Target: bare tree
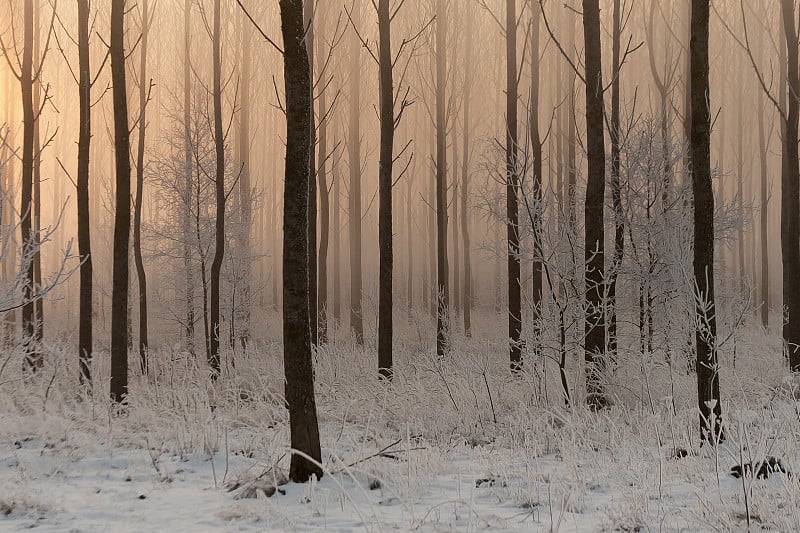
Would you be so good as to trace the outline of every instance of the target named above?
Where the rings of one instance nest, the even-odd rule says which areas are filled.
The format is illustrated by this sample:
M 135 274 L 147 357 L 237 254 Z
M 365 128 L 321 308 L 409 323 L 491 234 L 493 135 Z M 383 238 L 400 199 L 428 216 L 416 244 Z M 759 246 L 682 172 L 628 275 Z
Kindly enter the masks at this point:
M 309 305 L 308 247 L 313 244 L 308 242 L 308 201 L 311 153 L 313 146 L 311 139 L 312 109 L 311 94 L 311 71 L 306 45 L 302 0 L 280 0 L 281 24 L 284 46 L 283 50 L 287 124 L 284 205 L 283 267 L 284 275 L 283 298 L 283 330 L 286 395 L 290 418 L 291 448 L 304 454 L 292 454 L 289 477 L 293 482 L 306 482 L 313 474 L 319 479 L 323 473 L 320 466 L 321 454 L 313 381 L 311 329 Z
M 116 197 L 113 254 L 113 273 L 111 335 L 111 396 L 114 401 L 120 403 L 126 401 L 128 390 L 128 314 L 129 248 L 131 217 L 130 208 L 130 176 L 131 172 L 125 63 L 126 56 L 124 47 L 125 25 L 125 0 L 111 0 L 110 54 L 113 89 L 115 164 L 116 170 Z
M 354 31 L 350 49 L 351 64 L 349 97 L 350 101 L 349 146 L 349 203 L 348 208 L 350 245 L 349 249 L 350 269 L 350 327 L 357 343 L 363 345 L 362 276 L 361 239 L 362 210 L 361 205 L 361 142 L 360 119 L 360 74 L 361 62 L 360 57 L 361 43 Z M 360 0 L 354 0 L 351 17 L 353 27 L 357 27 L 360 23 L 361 13 L 361 5 Z
M 517 113 L 518 99 L 517 42 L 516 36 L 517 30 L 516 0 L 507 0 L 505 29 L 506 39 L 506 173 L 505 181 L 506 191 L 508 302 L 508 332 L 510 345 L 510 360 L 512 372 L 522 368 L 522 341 L 521 290 L 520 279 L 521 275 L 519 221 L 518 209 L 519 179 L 517 164 L 518 134 Z
M 447 19 L 445 5 L 445 0 L 436 0 L 436 129 L 436 202 L 436 242 L 437 272 L 436 299 L 437 333 L 436 337 L 437 355 L 444 356 L 448 346 L 449 314 L 449 293 L 447 251 L 447 184 L 446 161 L 446 131 L 447 127 L 445 94 L 446 86 L 446 45 Z
M 696 293 L 696 363 L 701 439 L 713 443 L 722 439 L 721 412 L 717 351 L 714 279 L 714 199 L 710 161 L 711 116 L 710 111 L 709 62 L 709 0 L 692 0 L 690 43 L 691 105 L 690 165 L 694 206 L 694 281 Z

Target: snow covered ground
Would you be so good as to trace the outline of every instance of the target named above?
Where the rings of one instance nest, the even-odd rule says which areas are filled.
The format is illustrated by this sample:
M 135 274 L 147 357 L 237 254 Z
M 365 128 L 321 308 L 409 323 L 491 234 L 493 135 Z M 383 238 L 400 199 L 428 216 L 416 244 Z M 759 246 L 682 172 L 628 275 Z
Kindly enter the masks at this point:
M 25 383 L 10 365 L 0 377 L 0 531 L 265 531 L 738 531 L 751 530 L 800 531 L 800 487 L 797 476 L 778 472 L 765 479 L 734 478 L 729 472 L 732 466 L 778 456 L 788 470 L 800 473 L 800 409 L 785 381 L 776 339 L 752 331 L 739 344 L 736 370 L 727 366 L 721 382 L 728 441 L 719 447 L 699 447 L 693 403 L 694 376 L 667 366 L 659 353 L 620 368 L 609 381 L 618 405 L 602 413 L 564 408 L 554 363 L 516 378 L 509 377 L 502 343 L 479 341 L 459 347 L 451 358 L 439 361 L 411 343 L 401 347 L 395 383 L 388 386 L 374 380 L 372 353 L 341 344 L 319 352 L 317 363 L 318 398 L 326 475 L 317 483 L 281 485 L 272 497 L 264 497 L 288 466 L 286 413 L 281 404 L 280 346 L 267 343 L 236 361 L 236 369 L 212 387 L 188 355 L 166 350 L 152 355 L 158 378 L 133 377 L 128 413 L 115 413 L 103 397 L 79 394 L 69 357 L 54 356 L 39 377 Z M 95 367 L 98 383 L 107 383 L 108 363 L 99 357 Z M 575 395 L 580 398 L 578 357 L 570 360 Z M 240 497 L 254 491 L 258 498 Z

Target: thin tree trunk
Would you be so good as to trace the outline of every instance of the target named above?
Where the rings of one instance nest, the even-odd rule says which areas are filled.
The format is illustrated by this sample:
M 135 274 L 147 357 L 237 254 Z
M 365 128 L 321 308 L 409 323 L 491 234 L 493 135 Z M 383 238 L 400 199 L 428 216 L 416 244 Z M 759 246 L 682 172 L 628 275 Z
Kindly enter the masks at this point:
M 392 350 L 393 326 L 393 293 L 392 286 L 393 264 L 392 204 L 393 150 L 395 132 L 394 99 L 391 40 L 390 0 L 379 0 L 378 5 L 380 92 L 380 151 L 379 174 L 379 300 L 378 325 L 378 364 L 380 376 L 391 380 L 393 371 Z
M 78 150 L 77 195 L 78 247 L 81 260 L 80 273 L 79 310 L 79 355 L 81 384 L 91 383 L 91 359 L 93 350 L 92 327 L 92 264 L 90 230 L 89 181 L 89 172 L 91 132 L 91 89 L 89 35 L 89 21 L 90 17 L 89 0 L 78 0 L 78 32 L 79 70 L 79 112 L 80 116 Z
M 760 194 L 761 198 L 760 219 L 761 263 L 761 314 L 762 324 L 765 329 L 769 327 L 770 298 L 769 253 L 768 225 L 769 205 L 767 157 L 767 145 L 765 131 L 763 104 L 761 105 L 757 114 L 758 126 L 758 136 L 760 159 Z
M 144 181 L 144 157 L 145 147 L 147 93 L 147 52 L 150 15 L 148 11 L 148 0 L 142 0 L 142 22 L 140 46 L 139 101 L 139 130 L 137 152 L 136 183 L 136 194 L 134 208 L 133 235 L 134 259 L 137 273 L 139 296 L 139 350 L 141 370 L 143 374 L 147 373 L 148 367 L 147 361 L 148 335 L 147 331 L 148 321 L 147 291 L 146 274 L 144 267 L 141 248 L 141 225 Z
M 311 127 L 313 118 L 311 72 L 306 46 L 302 0 L 280 0 L 281 24 L 284 46 L 284 69 L 287 127 L 285 169 L 283 252 L 284 273 L 283 296 L 283 337 L 284 347 L 285 393 L 290 422 L 291 448 L 301 452 L 310 458 L 292 453 L 289 476 L 293 482 L 306 482 L 313 474 L 318 479 L 322 477 L 320 444 L 314 392 L 309 294 L 308 249 L 312 244 L 308 240 L 308 202 L 311 154 L 313 150 Z
M 712 184 L 710 160 L 711 121 L 709 105 L 710 99 L 708 46 L 709 38 L 709 0 L 692 0 L 690 52 L 691 99 L 690 165 L 694 203 L 694 280 L 696 293 L 696 312 L 699 326 L 696 331 L 696 362 L 701 438 L 713 444 L 722 438 L 719 372 L 716 349 L 716 326 L 714 284 L 714 195 Z
M 183 192 L 185 200 L 185 206 L 182 216 L 182 222 L 184 230 L 183 245 L 183 255 L 185 275 L 186 299 L 186 318 L 185 333 L 188 353 L 194 354 L 195 319 L 194 298 L 195 289 L 192 268 L 190 217 L 193 193 L 192 188 L 192 164 L 191 129 L 191 67 L 190 63 L 191 41 L 191 28 L 190 17 L 192 0 L 185 0 L 184 7 L 184 24 L 183 101 L 184 151 L 184 183 Z
M 209 362 L 212 372 L 212 380 L 218 375 L 220 370 L 219 340 L 220 332 L 220 295 L 221 271 L 225 250 L 225 203 L 226 199 L 225 182 L 225 164 L 224 127 L 222 119 L 221 56 L 221 0 L 215 0 L 214 5 L 212 41 L 213 45 L 212 57 L 213 67 L 213 87 L 212 91 L 214 119 L 214 133 L 216 164 L 215 175 L 215 202 L 216 206 L 215 227 L 215 251 L 211 267 L 210 284 L 210 357 Z
M 611 164 L 610 181 L 615 224 L 614 248 L 608 290 L 608 350 L 611 357 L 617 357 L 617 301 L 616 294 L 617 282 L 624 255 L 625 232 L 620 179 L 620 59 L 621 22 L 620 0 L 614 0 L 613 9 L 612 50 L 612 94 L 610 128 L 611 152 Z
M 350 269 L 350 326 L 357 344 L 363 345 L 362 279 L 361 236 L 361 157 L 360 106 L 360 70 L 361 66 L 360 55 L 361 44 L 358 37 L 354 35 L 351 41 L 350 54 L 351 58 L 349 148 L 349 167 L 350 176 L 349 199 L 349 221 L 350 245 L 349 249 Z M 360 1 L 356 0 L 353 5 L 353 24 L 360 25 L 361 11 Z
M 116 186 L 115 219 L 113 249 L 113 270 L 111 336 L 111 382 L 110 389 L 112 400 L 118 403 L 125 402 L 128 391 L 128 294 L 129 272 L 129 249 L 131 216 L 130 209 L 130 147 L 125 65 L 124 30 L 125 0 L 111 0 L 111 21 L 110 52 L 113 92 Z
M 41 345 L 44 335 L 44 315 L 43 306 L 44 300 L 40 292 L 42 285 L 41 256 L 41 156 L 42 149 L 39 118 L 42 111 L 41 89 L 43 84 L 39 73 L 34 81 L 34 108 L 37 115 L 34 125 L 33 216 L 33 238 L 34 242 L 33 263 L 34 274 L 33 283 L 33 291 L 35 298 L 35 322 L 36 356 L 37 366 L 41 367 L 43 363 L 41 351 Z M 42 68 L 43 57 L 41 49 L 41 6 L 37 3 L 34 9 L 34 57 L 35 69 L 40 72 Z
M 437 267 L 436 301 L 437 317 L 437 355 L 443 356 L 447 350 L 449 321 L 447 246 L 447 187 L 446 164 L 446 105 L 445 101 L 446 69 L 446 13 L 444 0 L 436 0 L 436 168 L 436 193 Z
M 540 25 L 540 10 L 534 7 L 532 10 L 531 33 L 531 77 L 529 121 L 532 162 L 533 180 L 533 238 L 532 289 L 531 301 L 533 313 L 532 319 L 534 331 L 535 353 L 539 353 L 541 348 L 540 341 L 542 308 L 543 272 L 542 218 L 544 209 L 542 190 L 543 171 L 542 150 L 542 144 L 539 129 L 540 66 L 540 51 L 539 47 Z
M 467 337 L 471 337 L 471 311 L 473 298 L 471 280 L 472 274 L 469 223 L 468 212 L 469 188 L 470 136 L 470 122 L 472 75 L 473 34 L 473 11 L 472 4 L 468 4 L 465 9 L 466 15 L 465 71 L 464 76 L 463 99 L 463 143 L 462 166 L 461 211 L 461 224 L 463 244 L 463 261 L 464 265 L 463 286 L 463 316 L 464 332 Z
M 243 281 L 241 310 L 239 313 L 241 317 L 239 328 L 239 341 L 243 349 L 246 349 L 250 338 L 251 302 L 251 258 L 253 254 L 251 248 L 252 214 L 251 165 L 250 145 L 251 139 L 250 125 L 251 113 L 251 58 L 252 52 L 251 33 L 248 23 L 243 20 L 242 43 L 242 61 L 241 84 L 242 100 L 240 130 L 239 156 L 241 167 L 239 179 L 239 186 L 241 213 L 241 248 L 243 256 L 243 272 L 241 276 Z
M 319 336 L 318 341 L 321 345 L 327 342 L 328 334 L 328 256 L 330 229 L 330 197 L 327 179 L 327 169 L 328 147 L 327 143 L 328 125 L 330 117 L 326 117 L 328 113 L 326 88 L 324 84 L 320 87 L 319 102 L 319 110 L 320 122 L 318 128 L 319 133 L 318 146 L 318 159 L 319 221 L 319 234 L 317 301 L 317 316 Z M 315 21 L 321 37 L 319 42 L 324 44 L 324 23 L 325 17 L 321 16 Z M 319 75 L 322 76 L 327 54 L 319 53 L 318 65 Z

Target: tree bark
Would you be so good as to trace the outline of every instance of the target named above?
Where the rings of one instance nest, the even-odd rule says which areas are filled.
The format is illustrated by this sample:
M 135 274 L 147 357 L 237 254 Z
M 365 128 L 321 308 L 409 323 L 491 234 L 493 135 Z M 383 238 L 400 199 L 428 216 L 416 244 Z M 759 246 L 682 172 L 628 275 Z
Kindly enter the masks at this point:
M 111 334 L 111 382 L 110 389 L 112 400 L 118 403 L 125 402 L 128 391 L 128 301 L 130 218 L 130 176 L 131 172 L 125 63 L 124 34 L 125 0 L 111 0 L 111 32 L 110 51 L 113 91 L 115 162 L 116 174 L 115 217 L 113 251 L 113 272 Z
M 312 110 L 311 70 L 306 45 L 302 0 L 280 0 L 281 26 L 284 44 L 284 68 L 287 128 L 285 168 L 283 256 L 283 325 L 285 392 L 290 421 L 291 447 L 311 458 L 292 453 L 289 476 L 293 482 L 306 482 L 313 474 L 319 479 L 324 474 L 319 465 L 321 454 L 314 390 L 310 315 L 309 309 L 308 232 L 308 181 L 311 175 L 311 153 L 313 146 L 311 138 Z
M 605 169 L 604 110 L 599 5 L 598 0 L 583 0 L 583 20 L 585 47 L 586 113 L 587 135 L 586 140 L 588 164 L 587 187 L 585 205 L 585 275 L 586 307 L 585 326 L 585 360 L 587 368 L 587 402 L 590 407 L 599 408 L 604 406 L 607 402 L 601 381 L 600 373 L 605 362 L 605 321 L 604 298 L 605 287 L 604 264 L 604 211 Z
M 614 0 L 613 7 L 612 40 L 612 95 L 610 124 L 611 156 L 610 181 L 615 224 L 614 247 L 608 290 L 608 350 L 611 357 L 616 357 L 618 341 L 617 336 L 617 302 L 616 293 L 617 283 L 624 256 L 625 232 L 625 216 L 623 212 L 620 178 L 620 58 L 621 23 L 620 0 Z
M 532 186 L 533 190 L 533 250 L 531 300 L 533 315 L 532 319 L 534 330 L 535 353 L 540 353 L 540 341 L 542 308 L 543 274 L 543 260 L 542 219 L 544 208 L 542 190 L 543 173 L 542 144 L 539 129 L 540 66 L 540 51 L 539 47 L 540 25 L 540 10 L 533 6 L 532 10 L 531 33 L 531 78 L 529 119 L 533 180 Z
M 378 5 L 380 92 L 380 150 L 379 173 L 379 299 L 378 326 L 378 364 L 380 377 L 392 380 L 393 297 L 392 279 L 393 271 L 393 233 L 392 204 L 393 150 L 395 131 L 393 73 L 392 68 L 390 0 L 379 0 Z
M 447 247 L 447 187 L 446 164 L 446 105 L 445 101 L 446 79 L 446 15 L 444 0 L 436 0 L 436 168 L 436 204 L 437 282 L 436 286 L 437 332 L 436 338 L 437 355 L 443 356 L 447 350 L 448 342 L 449 317 Z
M 463 96 L 463 136 L 461 204 L 461 223 L 464 272 L 463 277 L 463 321 L 465 336 L 471 337 L 471 313 L 473 300 L 472 287 L 471 247 L 468 216 L 470 152 L 471 148 L 470 139 L 470 123 L 472 76 L 473 32 L 473 8 L 471 3 L 465 7 L 466 26 L 465 31 L 465 66 Z
M 133 236 L 134 258 L 137 273 L 139 297 L 139 344 L 140 366 L 143 374 L 147 374 L 148 325 L 147 284 L 141 249 L 141 226 L 144 180 L 144 167 L 145 137 L 147 124 L 146 119 L 146 110 L 148 94 L 148 89 L 146 84 L 148 39 L 150 15 L 148 9 L 148 0 L 142 0 L 142 22 L 140 46 L 139 101 L 139 124 L 136 171 L 136 194 L 134 207 Z
M 693 258 L 697 321 L 696 338 L 696 363 L 701 439 L 713 443 L 722 439 L 721 412 L 719 385 L 719 371 L 716 349 L 716 327 L 714 281 L 714 198 L 710 161 L 710 149 L 711 129 L 708 45 L 709 39 L 709 0 L 692 0 L 690 52 L 691 94 L 690 166 L 694 204 L 694 254 Z M 710 435 L 713 427 L 714 435 Z
M 242 297 L 239 326 L 239 341 L 243 349 L 246 349 L 250 338 L 251 303 L 251 259 L 253 255 L 251 247 L 252 215 L 251 160 L 250 151 L 251 133 L 250 129 L 251 109 L 251 59 L 252 53 L 251 32 L 248 22 L 243 20 L 242 29 L 242 63 L 241 80 L 242 102 L 240 127 L 239 156 L 241 167 L 239 179 L 239 189 L 241 212 L 241 248 L 244 260 L 242 278 L 243 282 Z
M 349 165 L 350 182 L 349 193 L 349 229 L 350 245 L 349 250 L 350 272 L 350 327 L 357 344 L 363 345 L 362 276 L 361 240 L 361 215 L 361 148 L 360 115 L 360 71 L 361 65 L 360 56 L 361 44 L 357 36 L 352 35 L 350 51 L 351 64 L 350 83 Z M 360 24 L 361 2 L 357 0 L 353 4 L 353 24 Z
M 783 334 L 785 348 L 788 352 L 790 368 L 792 372 L 800 372 L 800 278 L 798 274 L 800 270 L 800 168 L 798 164 L 798 120 L 800 116 L 800 74 L 798 70 L 798 38 L 795 26 L 794 1 L 790 0 L 781 0 L 787 54 L 788 106 L 786 117 L 784 140 L 784 163 L 781 192 L 781 244 L 783 268 L 783 294 L 786 317 L 784 321 Z
M 304 4 L 304 13 L 306 29 L 306 45 L 312 82 L 312 95 L 311 106 L 312 110 L 311 121 L 310 177 L 308 181 L 309 192 L 308 197 L 309 206 L 308 213 L 308 237 L 309 245 L 308 252 L 309 274 L 309 310 L 312 327 L 311 332 L 312 345 L 317 345 L 319 341 L 318 310 L 317 261 L 317 193 L 316 178 L 317 170 L 315 154 L 315 148 L 317 143 L 316 134 L 316 118 L 314 112 L 314 104 L 313 91 L 315 87 L 314 68 L 315 30 L 316 24 L 315 1 L 307 0 Z
M 319 336 L 318 341 L 321 345 L 327 342 L 328 334 L 328 255 L 330 236 L 330 197 L 327 176 L 328 142 L 327 143 L 329 115 L 326 88 L 324 84 L 320 88 L 319 100 L 318 155 L 319 225 L 319 246 L 317 262 L 317 275 L 318 279 L 317 288 L 317 316 Z M 325 17 L 321 16 L 315 21 L 321 37 L 319 43 L 324 43 L 324 23 Z M 318 53 L 318 65 L 319 75 L 322 76 L 327 54 Z
M 214 6 L 212 38 L 213 44 L 212 58 L 213 66 L 213 87 L 212 91 L 214 120 L 214 136 L 216 161 L 215 178 L 215 202 L 216 206 L 215 227 L 215 251 L 211 266 L 210 285 L 210 352 L 209 363 L 212 373 L 212 379 L 219 375 L 220 367 L 219 341 L 220 333 L 220 295 L 221 273 L 225 250 L 225 203 L 226 199 L 225 182 L 225 150 L 224 127 L 222 119 L 221 56 L 221 0 L 214 0 Z
M 760 200 L 761 200 L 759 225 L 760 229 L 761 251 L 761 313 L 762 327 L 769 328 L 770 296 L 769 253 L 768 217 L 769 213 L 768 170 L 767 165 L 768 161 L 767 146 L 765 130 L 763 105 L 760 105 L 757 115 L 758 125 L 758 136 L 760 160 Z
M 89 23 L 90 17 L 89 0 L 77 0 L 78 12 L 79 92 L 79 112 L 80 118 L 78 148 L 77 193 L 78 246 L 81 260 L 80 273 L 79 306 L 79 358 L 81 383 L 91 383 L 91 359 L 93 350 L 92 325 L 92 264 L 90 230 L 89 179 L 90 146 L 91 138 L 91 85 L 89 39 Z

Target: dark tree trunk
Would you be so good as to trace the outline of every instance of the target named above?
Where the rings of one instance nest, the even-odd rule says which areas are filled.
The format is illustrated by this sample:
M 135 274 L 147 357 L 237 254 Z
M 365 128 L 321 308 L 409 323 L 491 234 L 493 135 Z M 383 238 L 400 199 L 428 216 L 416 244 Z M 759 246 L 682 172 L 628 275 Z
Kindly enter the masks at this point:
M 33 0 L 25 0 L 23 16 L 24 28 L 23 57 L 21 69 L 21 90 L 23 114 L 22 181 L 21 189 L 20 226 L 23 247 L 21 261 L 21 268 L 24 272 L 22 319 L 23 339 L 25 347 L 25 365 L 27 369 L 35 371 L 40 364 L 34 348 L 36 334 L 34 296 L 33 286 L 34 282 L 33 256 L 34 252 L 34 242 L 32 232 L 32 202 L 34 171 L 34 131 L 36 120 L 36 111 L 34 107 L 33 90 L 34 80 L 33 76 L 34 6 Z
M 319 337 L 317 341 L 321 344 L 327 343 L 328 333 L 328 257 L 330 234 L 330 197 L 327 179 L 327 160 L 328 156 L 327 129 L 329 120 L 328 113 L 326 88 L 324 84 L 320 87 L 319 102 L 319 112 L 320 120 L 318 128 L 319 133 L 318 144 L 318 162 L 319 218 L 319 247 L 317 265 L 317 292 L 317 316 Z M 324 44 L 324 17 L 320 16 L 315 21 L 321 37 L 319 42 Z M 325 67 L 326 55 L 320 52 L 318 63 L 319 75 L 322 76 Z
M 532 11 L 531 34 L 531 79 L 529 121 L 532 162 L 533 180 L 532 186 L 533 190 L 533 251 L 531 299 L 533 314 L 534 339 L 536 353 L 540 352 L 540 341 L 543 285 L 543 263 L 542 218 L 544 207 L 542 195 L 543 168 L 542 155 L 542 144 L 539 129 L 540 64 L 539 38 L 540 34 L 540 10 L 534 7 Z
M 89 207 L 89 167 L 91 132 L 91 90 L 89 36 L 89 0 L 78 0 L 78 17 L 79 85 L 79 112 L 80 116 L 78 150 L 77 196 L 78 246 L 81 260 L 80 275 L 79 318 L 79 355 L 81 383 L 91 383 L 91 359 L 93 350 L 92 327 L 92 266 Z
M 111 28 L 110 54 L 113 90 L 114 132 L 116 181 L 115 223 L 114 227 L 111 335 L 111 372 L 110 389 L 112 400 L 119 403 L 126 401 L 128 390 L 128 294 L 129 272 L 129 248 L 131 219 L 130 206 L 130 176 L 131 172 L 125 63 L 124 34 L 125 0 L 111 0 Z
M 361 237 L 361 143 L 360 120 L 360 83 L 361 67 L 360 54 L 361 44 L 357 36 L 353 34 L 350 50 L 351 61 L 350 84 L 349 164 L 350 181 L 349 194 L 349 229 L 350 245 L 349 249 L 350 271 L 350 326 L 357 344 L 363 345 L 362 278 Z M 356 0 L 353 4 L 353 24 L 360 24 L 361 7 L 360 2 Z
M 472 283 L 471 248 L 468 212 L 469 188 L 469 167 L 471 146 L 470 141 L 470 122 L 472 75 L 473 33 L 473 6 L 469 3 L 465 9 L 466 17 L 465 42 L 465 66 L 463 96 L 463 143 L 462 166 L 461 211 L 461 225 L 463 244 L 463 261 L 464 265 L 463 286 L 463 316 L 464 332 L 467 337 L 471 337 L 471 313 L 473 300 L 472 291 Z
M 186 315 L 185 336 L 189 353 L 194 354 L 195 319 L 194 298 L 195 290 L 194 275 L 192 271 L 191 232 L 191 223 L 190 216 L 193 193 L 192 186 L 192 162 L 193 158 L 191 142 L 191 28 L 190 16 L 192 0 L 185 0 L 184 7 L 184 25 L 183 100 L 184 152 L 184 185 L 183 192 L 186 202 L 182 221 L 184 229 L 183 256 L 186 281 Z
M 324 474 L 319 465 L 321 454 L 313 381 L 311 330 L 309 307 L 308 236 L 308 202 L 311 154 L 313 147 L 311 138 L 312 104 L 311 71 L 306 46 L 302 0 L 280 0 L 281 26 L 284 44 L 284 68 L 287 128 L 285 168 L 283 257 L 283 327 L 285 386 L 285 396 L 289 411 L 292 449 L 302 452 L 313 460 L 297 454 L 292 455 L 289 476 L 293 482 L 306 482 L 313 474 L 319 479 Z
M 212 379 L 218 375 L 220 370 L 219 338 L 220 334 L 220 293 L 221 271 L 225 250 L 225 203 L 226 199 L 225 182 L 225 150 L 224 127 L 222 119 L 221 56 L 221 0 L 214 0 L 214 7 L 212 40 L 213 44 L 212 60 L 213 64 L 213 85 L 212 94 L 213 98 L 215 154 L 216 158 L 215 183 L 215 202 L 216 206 L 215 227 L 215 252 L 211 267 L 210 284 L 210 355 L 209 362 L 212 372 Z
M 763 328 L 769 328 L 770 296 L 769 256 L 768 221 L 769 194 L 768 187 L 768 171 L 767 167 L 768 159 L 763 106 L 760 106 L 757 114 L 758 126 L 758 136 L 760 159 L 760 195 L 761 199 L 760 214 L 761 265 L 761 315 Z
M 334 262 L 333 269 L 333 308 L 334 328 L 338 326 L 341 320 L 341 219 L 341 205 L 340 174 L 334 169 L 333 176 L 333 192 L 334 202 L 333 225 L 332 229 L 334 242 L 333 258 Z
M 33 292 L 35 300 L 35 352 L 34 357 L 37 367 L 41 367 L 43 363 L 41 350 L 44 333 L 44 315 L 43 306 L 44 300 L 40 293 L 42 285 L 41 252 L 41 157 L 42 148 L 40 133 L 40 117 L 42 110 L 41 90 L 42 86 L 41 75 L 42 64 L 44 59 L 41 49 L 41 26 L 40 5 L 36 4 L 34 10 L 34 70 L 39 73 L 34 76 L 34 88 L 33 104 L 36 115 L 34 126 L 33 197 L 32 237 L 34 242 L 33 253 Z
M 144 180 L 144 167 L 145 137 L 147 124 L 146 120 L 147 92 L 146 78 L 147 66 L 147 51 L 150 15 L 148 11 L 148 0 L 142 0 L 142 18 L 141 39 L 139 44 L 141 54 L 139 80 L 139 130 L 137 152 L 136 183 L 136 194 L 134 207 L 133 236 L 134 258 L 137 273 L 139 296 L 139 350 L 141 371 L 144 375 L 148 371 L 147 360 L 148 338 L 147 328 L 148 324 L 146 273 L 144 267 L 141 248 L 141 226 Z
M 242 282 L 242 304 L 240 302 L 239 341 L 243 349 L 246 349 L 250 337 L 251 303 L 251 257 L 253 256 L 251 248 L 252 214 L 251 167 L 250 147 L 251 137 L 250 127 L 251 111 L 251 61 L 252 49 L 250 28 L 247 22 L 243 20 L 242 43 L 242 79 L 241 84 L 242 100 L 240 130 L 239 156 L 241 167 L 239 181 L 241 232 L 241 245 L 243 265 Z
M 785 38 L 787 46 L 788 82 L 788 110 L 786 117 L 784 140 L 784 163 L 781 192 L 781 242 L 783 269 L 783 294 L 786 317 L 784 321 L 783 333 L 785 348 L 788 352 L 790 368 L 793 372 L 800 372 L 800 278 L 798 274 L 800 270 L 800 171 L 798 165 L 798 119 L 800 115 L 800 75 L 798 71 L 798 37 L 795 28 L 794 1 L 789 0 L 781 0 Z
M 444 356 L 448 346 L 448 339 L 449 319 L 447 245 L 447 187 L 446 164 L 446 104 L 445 100 L 446 80 L 446 13 L 444 0 L 437 0 L 436 5 L 436 150 L 436 206 L 437 282 L 436 286 L 437 332 L 437 355 Z
M 586 302 L 585 333 L 585 360 L 587 368 L 587 403 L 596 408 L 604 406 L 607 402 L 601 381 L 600 373 L 605 362 L 605 320 L 604 297 L 605 282 L 604 275 L 604 213 L 605 167 L 604 113 L 599 4 L 597 0 L 583 0 L 583 19 L 585 46 L 586 112 L 587 134 L 586 140 L 588 164 L 587 187 L 585 205 L 585 280 Z
M 624 255 L 625 231 L 620 180 L 620 59 L 621 22 L 620 0 L 614 0 L 613 9 L 612 50 L 612 94 L 610 126 L 611 158 L 610 181 L 615 224 L 614 247 L 608 290 L 608 350 L 611 357 L 616 357 L 618 341 L 617 336 L 617 301 L 616 294 L 617 282 Z
M 379 185 L 379 301 L 378 324 L 378 360 L 379 374 L 390 381 L 392 377 L 393 297 L 392 285 L 393 265 L 392 190 L 395 125 L 394 107 L 393 98 L 394 94 L 392 65 L 390 5 L 390 0 L 379 0 L 378 5 L 380 92 L 380 140 Z
M 696 310 L 698 327 L 696 331 L 696 365 L 701 438 L 712 443 L 722 438 L 719 372 L 716 349 L 716 327 L 714 281 L 714 199 L 710 161 L 710 146 L 711 130 L 708 44 L 709 40 L 709 0 L 692 0 L 690 49 L 691 97 L 690 165 L 694 203 L 694 279 L 696 294 Z M 713 426 L 716 435 L 710 434 Z
M 310 170 L 310 177 L 308 181 L 309 192 L 308 197 L 309 206 L 308 211 L 308 238 L 309 246 L 308 250 L 309 288 L 309 310 L 312 327 L 311 332 L 312 345 L 318 345 L 318 325 L 317 252 L 317 199 L 315 147 L 317 143 L 316 138 L 316 121 L 314 113 L 314 101 L 312 97 Z M 315 85 L 314 72 L 314 56 L 316 17 L 314 0 L 304 1 L 304 13 L 306 29 L 306 45 L 312 81 L 312 96 Z

